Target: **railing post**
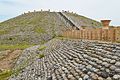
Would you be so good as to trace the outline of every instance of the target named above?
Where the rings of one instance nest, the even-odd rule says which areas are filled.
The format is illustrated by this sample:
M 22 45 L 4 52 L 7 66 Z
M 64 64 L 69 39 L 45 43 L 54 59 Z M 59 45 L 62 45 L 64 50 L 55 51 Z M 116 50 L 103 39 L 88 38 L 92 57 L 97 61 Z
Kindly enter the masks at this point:
M 116 42 L 120 42 L 120 28 L 116 28 L 115 31 L 115 38 Z
M 91 29 L 91 40 L 93 40 L 93 31 Z
M 113 29 L 113 42 L 115 42 L 115 35 L 116 37 L 115 33 L 115 29 Z
M 83 30 L 81 30 L 81 39 L 83 39 Z
M 101 28 L 99 34 L 100 40 L 102 40 L 102 30 Z

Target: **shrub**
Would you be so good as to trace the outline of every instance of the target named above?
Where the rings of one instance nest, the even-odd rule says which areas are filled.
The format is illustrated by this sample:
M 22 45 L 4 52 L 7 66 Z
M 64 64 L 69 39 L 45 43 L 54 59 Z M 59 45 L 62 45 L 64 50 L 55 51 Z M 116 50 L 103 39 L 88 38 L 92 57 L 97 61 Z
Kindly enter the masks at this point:
M 42 58 L 46 56 L 43 54 L 39 54 L 39 58 L 41 59 Z
M 8 50 L 9 48 L 9 50 L 22 49 L 22 50 L 29 47 L 34 46 L 32 45 L 20 44 L 16 44 L 18 45 L 0 45 L 0 50 Z
M 58 39 L 63 40 L 67 38 L 65 38 L 61 36 L 62 37 L 56 37 L 56 39 Z
M 38 49 L 41 51 L 45 49 L 46 47 L 47 46 L 42 46 Z
M 4 30 L 0 30 L 0 35 L 8 33 Z
M 48 41 L 43 40 L 39 42 L 41 43 L 39 44 L 44 44 Z
M 0 73 L 0 80 L 6 80 L 6 78 L 10 77 L 13 73 L 11 70 L 6 70 Z
M 63 37 L 63 35 L 59 35 L 56 37 Z
M 45 30 L 43 28 L 39 27 L 35 29 L 35 32 L 40 33 L 45 33 Z
M 120 43 L 120 41 L 115 41 L 118 43 Z
M 13 38 L 9 38 L 9 40 L 13 40 Z

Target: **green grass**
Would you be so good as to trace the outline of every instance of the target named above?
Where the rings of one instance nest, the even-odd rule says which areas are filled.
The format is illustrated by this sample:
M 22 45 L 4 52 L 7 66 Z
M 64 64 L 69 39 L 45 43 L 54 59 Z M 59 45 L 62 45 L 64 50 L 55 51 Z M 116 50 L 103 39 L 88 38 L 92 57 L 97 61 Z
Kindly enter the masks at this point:
M 8 33 L 4 30 L 0 30 L 0 35 Z
M 0 45 L 0 50 L 9 50 L 7 49 L 11 50 L 20 49 L 22 50 L 29 47 L 34 46 L 32 45 L 20 44 L 18 45 Z
M 120 41 L 115 41 L 118 43 L 120 43 Z
M 47 47 L 45 46 L 41 46 L 39 49 L 39 51 L 41 51 L 45 49 Z
M 38 55 L 39 59 L 40 59 L 46 56 L 44 54 L 40 54 Z
M 6 80 L 6 78 L 10 77 L 13 73 L 11 70 L 6 70 L 0 73 L 0 80 Z
M 45 33 L 45 30 L 43 28 L 39 27 L 35 29 L 35 32 L 40 33 Z
M 8 78 L 12 75 L 13 75 L 17 76 L 20 72 L 20 71 L 26 67 L 27 63 L 28 62 L 24 62 L 24 64 L 23 64 L 18 68 L 15 70 L 6 70 L 0 73 L 0 80 L 7 80 L 7 78 Z
M 44 44 L 48 41 L 43 40 L 39 43 L 42 44 Z
M 55 38 L 58 39 L 62 40 L 66 39 L 68 39 L 62 36 L 60 36 Z
M 20 66 L 18 66 L 20 67 L 15 70 L 6 70 L 0 73 L 0 80 L 7 80 L 7 78 L 8 78 L 12 75 L 13 75 L 17 76 L 20 72 L 20 71 L 26 67 L 28 63 L 29 60 L 27 60 Z

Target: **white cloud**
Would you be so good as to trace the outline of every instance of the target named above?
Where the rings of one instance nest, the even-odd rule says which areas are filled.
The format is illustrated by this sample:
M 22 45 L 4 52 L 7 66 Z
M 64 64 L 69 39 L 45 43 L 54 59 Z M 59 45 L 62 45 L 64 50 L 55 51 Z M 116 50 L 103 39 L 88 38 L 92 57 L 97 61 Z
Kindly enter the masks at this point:
M 60 10 L 68 10 L 76 12 L 82 15 L 84 15 L 91 18 L 98 20 L 103 19 L 105 18 L 110 19 L 112 20 L 112 24 L 114 25 L 118 25 L 120 24 L 119 20 L 120 22 L 120 15 L 119 17 L 120 11 L 120 0 L 0 0 L 0 15 L 9 15 L 8 18 L 10 17 L 15 16 L 22 13 L 26 11 L 32 10 L 32 12 L 35 8 L 35 10 L 46 9 L 50 9 L 59 11 Z M 14 3 L 14 5 L 6 4 L 1 3 L 1 1 L 8 1 Z M 7 19 L 6 17 L 4 18 L 0 19 L 2 20 Z

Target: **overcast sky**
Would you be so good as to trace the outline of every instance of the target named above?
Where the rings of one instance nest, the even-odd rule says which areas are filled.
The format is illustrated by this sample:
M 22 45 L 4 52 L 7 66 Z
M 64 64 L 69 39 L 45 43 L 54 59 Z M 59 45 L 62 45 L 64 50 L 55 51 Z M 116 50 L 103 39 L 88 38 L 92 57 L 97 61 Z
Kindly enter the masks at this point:
M 0 0 L 0 21 L 3 21 L 16 16 L 22 14 L 24 12 L 36 10 L 40 10 L 42 9 L 47 10 L 49 9 L 57 11 L 58 11 L 64 10 L 69 11 L 67 10 L 75 12 L 81 15 L 86 16 L 93 19 L 100 21 L 102 19 L 110 19 L 112 20 L 111 25 L 120 25 L 120 0 Z

